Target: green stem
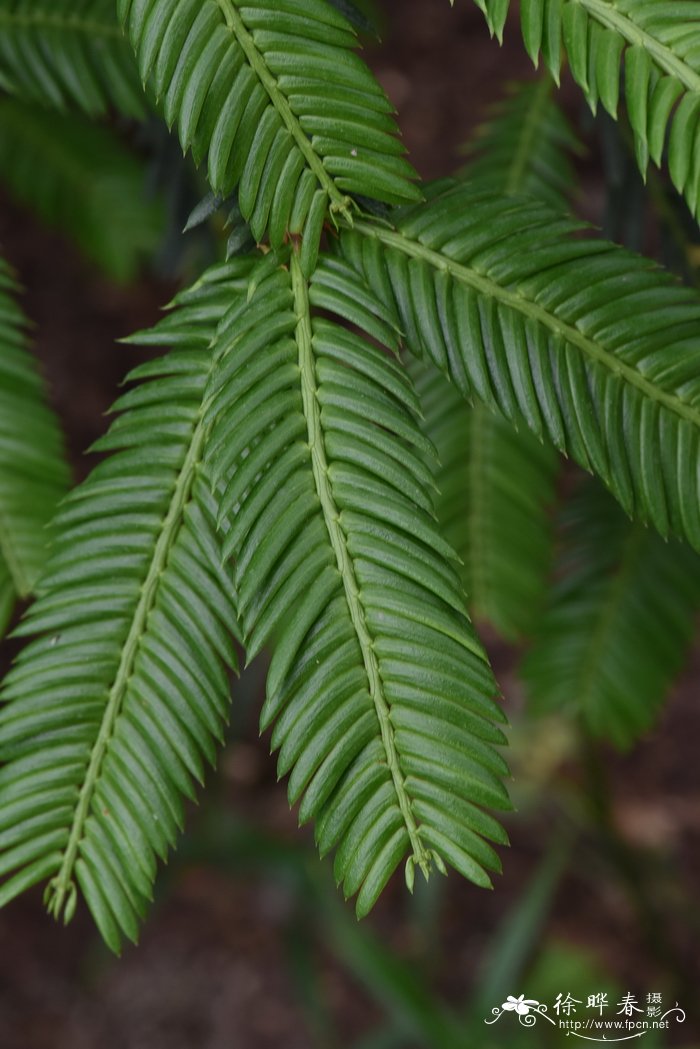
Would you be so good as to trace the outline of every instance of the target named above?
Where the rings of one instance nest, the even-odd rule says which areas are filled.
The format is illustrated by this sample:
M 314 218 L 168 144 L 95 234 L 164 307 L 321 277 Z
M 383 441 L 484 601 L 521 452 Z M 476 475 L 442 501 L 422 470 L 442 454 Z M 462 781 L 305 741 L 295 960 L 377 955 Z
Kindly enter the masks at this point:
M 363 221 L 356 221 L 354 229 L 363 235 L 376 239 L 387 247 L 401 252 L 409 257 L 422 261 L 467 286 L 543 326 L 613 374 L 617 374 L 646 397 L 700 428 L 700 410 L 680 399 L 677 395 L 660 389 L 634 368 L 586 336 L 576 328 L 555 316 L 542 306 L 527 299 L 515 291 L 510 291 L 488 277 L 396 231 Z
M 69 837 L 58 873 L 48 886 L 47 905 L 49 912 L 59 917 L 64 907 L 75 895 L 73 876 L 81 842 L 104 758 L 126 695 L 149 614 L 154 607 L 161 578 L 182 523 L 184 509 L 189 501 L 197 470 L 201 460 L 207 430 L 200 416 L 194 428 L 190 445 L 174 487 L 173 493 L 131 623 L 105 709 L 97 738 L 93 746 L 74 815 Z
M 293 254 L 291 260 L 291 272 L 297 322 L 296 338 L 298 347 L 304 415 L 306 419 L 314 480 L 325 523 L 343 584 L 351 620 L 360 646 L 368 683 L 368 689 L 375 708 L 387 762 L 413 852 L 413 858 L 427 877 L 430 867 L 430 854 L 423 845 L 411 806 L 397 752 L 389 705 L 384 693 L 379 664 L 367 623 L 354 568 L 331 487 L 322 429 L 316 377 L 308 288 L 297 255 Z

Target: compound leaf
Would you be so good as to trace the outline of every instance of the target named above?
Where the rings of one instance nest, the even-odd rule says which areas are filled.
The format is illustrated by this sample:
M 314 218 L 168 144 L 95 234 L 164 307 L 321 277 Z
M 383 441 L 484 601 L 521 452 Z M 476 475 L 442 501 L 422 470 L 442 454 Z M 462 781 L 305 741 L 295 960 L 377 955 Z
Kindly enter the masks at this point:
M 463 173 L 465 178 L 508 196 L 517 195 L 532 197 L 545 201 L 558 210 L 565 211 L 574 185 L 574 172 L 570 156 L 581 148 L 563 113 L 552 96 L 553 81 L 546 73 L 533 82 L 516 83 L 509 86 L 504 97 L 491 107 L 487 116 L 465 148 L 468 163 Z
M 355 28 L 326 0 L 315 0 L 300 5 L 290 0 L 119 0 L 118 13 L 136 52 L 139 70 L 144 84 L 150 84 L 169 126 L 176 124 L 183 150 L 190 150 L 197 164 L 207 158 L 208 179 L 213 192 L 225 197 L 237 188 L 241 212 L 259 242 L 268 230 L 273 246 L 280 246 L 286 233 L 305 234 L 310 242 L 309 272 L 326 213 L 352 221 L 353 206 L 349 194 L 357 194 L 394 204 L 419 199 L 412 168 L 405 159 L 388 99 L 357 53 Z
M 50 912 L 69 921 L 80 889 L 106 942 L 117 951 L 124 936 L 133 940 L 151 895 L 158 858 L 165 859 L 183 823 L 183 798 L 192 798 L 221 739 L 229 708 L 229 669 L 235 666 L 233 635 L 237 628 L 231 580 L 221 562 L 216 503 L 201 463 L 207 432 L 202 409 L 208 377 L 215 361 L 211 338 L 222 311 L 245 292 L 249 259 L 212 271 L 143 342 L 176 346 L 168 355 L 136 368 L 130 379 L 144 380 L 115 402 L 120 414 L 96 448 L 111 453 L 63 503 L 56 520 L 57 534 L 37 599 L 17 632 L 33 637 L 4 681 L 0 718 L 0 850 L 0 905 L 39 881 L 49 880 L 45 898 Z
M 542 204 L 492 195 L 477 186 L 459 185 L 446 190 L 422 207 L 401 212 L 393 229 L 362 221 L 340 235 L 341 249 L 387 303 L 394 302 L 396 320 L 410 349 L 434 362 L 468 399 L 476 397 L 518 425 L 523 424 L 601 477 L 629 514 L 650 521 L 664 536 L 674 531 L 700 550 L 700 349 L 697 340 L 700 298 L 649 261 L 606 242 L 571 236 L 582 227 Z
M 676 3 L 665 0 L 520 0 L 522 34 L 527 51 L 536 65 L 541 53 L 550 71 L 558 82 L 564 55 L 593 112 L 601 104 L 615 118 L 617 114 L 622 80 L 627 112 L 634 133 L 636 157 L 642 172 L 646 171 L 650 159 L 659 166 L 668 140 L 668 165 L 672 181 L 697 218 L 700 206 L 700 166 L 697 161 L 700 144 L 700 1 L 688 0 Z M 486 16 L 491 31 L 501 40 L 510 0 L 474 0 Z
M 0 635 L 4 632 L 18 598 L 25 599 L 31 595 L 46 558 L 49 538 L 48 525 L 57 505 L 67 488 L 69 477 L 59 425 L 53 413 L 47 405 L 43 385 L 28 347 L 26 332 L 27 323 L 16 300 L 17 289 L 12 273 L 4 260 L 0 260 Z
M 37 212 L 41 219 L 70 236 L 88 257 L 115 279 L 125 281 L 136 275 L 143 257 L 155 248 L 164 225 L 164 213 L 160 200 L 148 196 L 145 167 L 109 129 L 92 124 L 87 118 L 74 114 L 59 114 L 9 98 L 0 99 L 0 177 L 16 198 Z
M 436 446 L 440 464 L 436 477 L 439 491 L 435 505 L 442 532 L 461 558 L 460 572 L 474 619 L 489 621 L 503 635 L 513 639 L 530 633 L 536 609 L 541 606 L 551 562 L 552 530 L 549 511 L 554 499 L 554 484 L 559 458 L 550 443 L 542 443 L 527 430 L 516 431 L 509 422 L 480 404 L 468 405 L 460 394 L 430 362 L 410 361 L 425 418 L 422 426 Z
M 485 839 L 504 841 L 502 829 L 484 809 L 509 807 L 502 781 L 506 768 L 495 747 L 505 739 L 494 723 L 502 719 L 489 666 L 467 618 L 451 549 L 439 535 L 433 512 L 430 442 L 419 432 L 417 398 L 405 371 L 372 343 L 337 323 L 344 319 L 392 349 L 397 337 L 383 307 L 342 260 L 323 258 L 309 285 L 295 254 L 266 262 L 248 303 L 237 306 L 222 320 L 218 334 L 224 359 L 212 385 L 211 466 L 224 488 L 222 507 L 234 521 L 223 550 L 234 559 L 234 577 L 249 659 L 269 640 L 274 644 L 261 727 L 273 725 L 272 746 L 279 751 L 279 775 L 289 773 L 289 802 L 300 802 L 300 822 L 314 818 L 321 853 L 336 849 L 335 873 L 347 896 L 357 894 L 357 914 L 367 913 L 403 857 L 408 856 L 406 876 L 412 886 L 415 867 L 450 864 L 478 884 L 489 884 L 488 870 L 499 869 L 499 859 Z
M 24 101 L 37 103 L 53 109 L 79 109 L 91 116 L 104 115 L 110 108 L 132 117 L 144 117 L 145 101 L 131 49 L 117 21 L 113 0 L 0 0 L 0 87 Z
M 629 520 L 601 485 L 588 480 L 566 507 L 558 579 L 522 670 L 534 711 L 541 714 L 561 710 L 581 716 L 590 731 L 625 748 L 652 724 L 669 686 L 680 669 L 694 635 L 694 617 L 700 605 L 700 560 L 695 552 L 679 541 L 664 542 L 657 534 Z

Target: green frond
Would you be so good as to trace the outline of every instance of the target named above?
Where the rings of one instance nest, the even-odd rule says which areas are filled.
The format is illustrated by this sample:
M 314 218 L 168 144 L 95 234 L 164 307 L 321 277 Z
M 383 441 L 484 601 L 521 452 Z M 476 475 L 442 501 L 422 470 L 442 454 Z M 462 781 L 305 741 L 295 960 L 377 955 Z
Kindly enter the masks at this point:
M 461 395 L 431 363 L 412 359 L 409 363 L 424 414 L 423 429 L 435 445 L 440 463 L 436 476 L 438 486 L 437 513 L 442 533 L 461 558 L 460 573 L 474 619 L 490 621 L 505 637 L 516 638 L 530 633 L 536 608 L 541 607 L 551 559 L 552 531 L 548 510 L 553 502 L 558 456 L 550 443 L 543 444 L 526 430 L 518 433 L 508 421 L 480 404 L 469 406 Z
M 700 146 L 700 1 L 690 0 L 675 3 L 668 0 L 520 0 L 521 29 L 528 54 L 537 66 L 540 54 L 557 82 L 565 53 L 574 79 L 582 89 L 594 113 L 600 102 L 613 117 L 617 116 L 622 75 L 627 111 L 634 134 L 637 159 L 643 173 L 650 160 L 660 166 L 668 137 L 668 164 L 672 180 L 696 216 L 700 213 L 700 167 L 695 160 Z M 490 29 L 500 40 L 511 0 L 474 0 L 486 16 Z
M 470 405 L 430 361 L 413 358 L 407 363 L 416 383 L 424 413 L 423 428 L 437 448 L 439 458 L 437 511 L 442 531 L 463 562 L 460 572 L 474 618 L 490 621 L 504 636 L 515 638 L 530 632 L 534 610 L 541 604 L 552 557 L 552 532 L 549 510 L 553 500 L 558 458 L 553 448 L 523 429 L 517 433 L 510 422 L 478 403 Z M 536 82 L 511 85 L 505 98 L 496 104 L 466 150 L 469 160 L 462 177 L 497 192 L 542 198 L 563 211 L 573 183 L 573 172 L 566 152 L 578 147 L 565 119 L 551 97 L 552 80 L 547 75 Z
M 58 114 L 8 98 L 0 99 L 0 180 L 6 184 L 15 198 L 35 211 L 42 220 L 70 236 L 89 258 L 115 279 L 127 280 L 136 274 L 143 256 L 155 248 L 165 222 L 160 200 L 148 199 L 145 167 L 108 129 L 94 125 L 81 116 Z
M 345 320 L 392 349 L 398 340 L 384 308 L 342 260 L 323 258 L 308 285 L 296 255 L 266 258 L 248 302 L 234 307 L 218 327 L 223 361 L 212 382 L 210 454 L 213 472 L 225 487 L 221 505 L 233 521 L 223 552 L 234 559 L 234 578 L 249 660 L 270 640 L 274 645 L 261 721 L 263 729 L 273 724 L 272 747 L 279 750 L 279 774 L 289 773 L 289 803 L 300 802 L 300 823 L 314 818 L 321 853 L 336 849 L 335 874 L 347 897 L 357 893 L 357 914 L 367 914 L 399 862 L 408 855 L 406 878 L 411 888 L 416 864 L 427 874 L 433 861 L 442 870 L 446 862 L 480 885 L 489 885 L 488 869 L 499 869 L 498 857 L 484 839 L 505 840 L 497 822 L 480 807 L 508 808 L 502 777 L 507 769 L 495 747 L 505 739 L 493 722 L 503 720 L 491 671 L 467 617 L 451 549 L 439 535 L 433 511 L 431 464 L 435 452 L 418 427 L 418 402 L 407 372 L 375 345 L 337 323 Z
M 558 210 L 566 210 L 575 180 L 570 154 L 580 151 L 580 145 L 561 110 L 552 97 L 553 81 L 545 73 L 535 81 L 511 84 L 505 96 L 491 107 L 485 122 L 478 127 L 474 136 L 464 149 L 469 161 L 463 175 L 470 180 L 508 196 L 514 195 L 531 196 L 543 200 Z
M 92 116 L 101 115 L 111 109 L 139 119 L 145 115 L 145 102 L 131 49 L 118 23 L 113 0 L 0 0 L 0 88 L 22 100 L 62 110 L 79 109 Z
M 237 629 L 230 574 L 222 568 L 216 508 L 201 462 L 208 429 L 203 419 L 203 398 L 213 362 L 212 336 L 223 309 L 245 294 L 248 261 L 216 269 L 181 300 L 181 306 L 140 342 L 175 346 L 169 354 L 136 368 L 129 378 L 142 381 L 114 404 L 121 413 L 96 448 L 111 453 L 64 502 L 56 520 L 57 535 L 38 598 L 17 632 L 33 637 L 4 682 L 0 715 L 0 833 L 0 906 L 36 882 L 47 880 L 46 902 L 52 914 L 71 919 L 79 887 L 107 944 L 118 951 L 123 935 L 133 940 L 150 897 L 158 858 L 165 859 L 183 823 L 183 797 L 191 799 L 213 757 L 229 713 L 229 668 L 236 665 L 232 634 Z
M 68 471 L 63 452 L 63 441 L 57 421 L 46 403 L 43 386 L 27 344 L 26 322 L 15 300 L 16 286 L 7 264 L 0 259 L 0 636 L 4 634 L 17 598 L 27 598 L 32 592 L 47 555 L 48 524 L 68 485 Z
M 302 5 L 290 0 L 118 0 L 118 13 L 136 52 L 141 78 L 150 84 L 169 126 L 176 124 L 183 150 L 190 150 L 197 164 L 207 158 L 208 180 L 214 192 L 226 196 L 237 186 L 240 209 L 259 242 L 268 231 L 273 248 L 281 245 L 286 233 L 303 234 L 306 246 L 305 272 L 311 272 L 321 231 L 329 210 L 332 218 L 352 221 L 353 204 L 348 194 L 359 194 L 391 204 L 420 199 L 396 131 L 391 104 L 367 67 L 355 52 L 355 29 L 327 0 L 309 0 Z
M 668 543 L 638 523 L 631 523 L 601 486 L 589 479 L 567 506 L 559 577 L 533 646 L 522 667 L 534 710 L 539 713 L 564 710 L 581 716 L 591 731 L 625 748 L 650 727 L 693 639 L 695 614 L 700 606 L 700 560 L 695 552 L 676 540 Z
M 385 302 L 395 304 L 395 315 L 410 349 L 431 359 L 468 399 L 476 397 L 518 425 L 522 423 L 600 476 L 630 515 L 651 521 L 664 536 L 674 531 L 700 550 L 700 479 L 697 469 L 700 443 L 700 349 L 697 340 L 700 300 L 696 292 L 684 288 L 649 261 L 603 241 L 571 236 L 581 227 L 538 203 L 491 195 L 478 188 L 457 185 L 422 207 L 401 213 L 395 229 L 359 221 L 354 231 L 341 232 L 341 249 Z

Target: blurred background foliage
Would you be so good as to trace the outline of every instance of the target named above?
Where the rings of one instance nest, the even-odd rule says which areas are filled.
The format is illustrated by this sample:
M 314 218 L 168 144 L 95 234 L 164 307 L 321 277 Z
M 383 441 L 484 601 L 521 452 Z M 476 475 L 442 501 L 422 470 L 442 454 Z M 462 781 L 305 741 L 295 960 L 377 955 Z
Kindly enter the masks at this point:
M 631 524 L 602 490 L 533 441 L 514 449 L 511 429 L 481 409 L 469 410 L 432 376 L 417 373 L 429 428 L 442 454 L 442 518 L 465 563 L 465 581 L 508 705 L 515 805 L 503 878 L 489 897 L 455 877 L 418 885 L 412 899 L 398 885 L 362 925 L 337 896 L 328 864 L 320 864 L 308 835 L 298 833 L 256 725 L 264 677 L 257 666 L 238 683 L 228 750 L 166 874 L 141 945 L 117 961 L 108 956 L 84 919 L 64 932 L 45 923 L 38 899 L 19 902 L 0 918 L 0 1046 L 4 1049 L 166 1049 L 306 1049 L 400 1049 L 411 1046 L 441 1049 L 570 1045 L 569 1036 L 541 1021 L 532 1031 L 511 1015 L 483 1023 L 510 994 L 553 1004 L 558 994 L 580 1000 L 603 990 L 612 1004 L 631 991 L 643 1002 L 651 991 L 686 1008 L 687 1021 L 647 1045 L 698 1046 L 700 822 L 697 686 L 699 653 L 690 654 L 700 590 L 697 556 Z M 62 60 L 67 42 L 27 30 L 17 65 L 0 15 L 0 243 L 25 289 L 22 299 L 54 406 L 63 423 L 76 477 L 87 471 L 81 453 L 101 432 L 115 388 L 140 355 L 114 340 L 155 321 L 159 307 L 217 253 L 243 251 L 251 242 L 234 203 L 207 199 L 205 183 L 144 104 L 123 43 L 111 29 L 111 0 L 101 5 L 92 40 L 70 44 L 73 65 Z M 441 179 L 457 165 L 507 192 L 537 193 L 599 225 L 607 237 L 661 259 L 687 282 L 700 283 L 700 236 L 682 201 L 656 170 L 642 183 L 625 123 L 592 116 L 566 81 L 554 107 L 549 84 L 534 77 L 513 26 L 500 52 L 475 6 L 413 0 L 352 3 L 334 0 L 365 35 L 367 57 L 397 107 L 413 161 L 424 177 Z M 536 556 L 524 566 L 517 547 L 504 548 L 498 532 L 507 524 Z M 520 133 L 521 156 L 502 154 L 503 128 Z M 513 480 L 526 474 L 537 499 L 520 500 Z M 504 69 L 528 86 L 503 92 Z M 662 710 L 662 701 L 685 663 L 687 669 Z M 5 667 L 16 648 L 12 639 L 5 645 Z M 493 541 L 474 550 L 475 533 Z M 462 430 L 444 421 L 462 413 Z

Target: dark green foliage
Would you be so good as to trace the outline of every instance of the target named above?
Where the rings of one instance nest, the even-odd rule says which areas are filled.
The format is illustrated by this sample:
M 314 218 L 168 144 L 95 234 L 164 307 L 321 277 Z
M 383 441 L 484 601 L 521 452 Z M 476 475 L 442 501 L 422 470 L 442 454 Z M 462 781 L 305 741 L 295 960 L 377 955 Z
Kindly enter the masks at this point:
M 509 421 L 478 403 L 470 405 L 429 360 L 413 359 L 408 364 L 416 382 L 424 415 L 424 430 L 436 445 L 440 465 L 436 476 L 439 492 L 437 507 L 441 528 L 464 562 L 461 573 L 473 615 L 491 622 L 503 635 L 514 638 L 529 632 L 542 599 L 551 560 L 551 531 L 549 514 L 559 458 L 550 443 L 542 443 L 522 426 L 517 433 Z M 470 161 L 462 176 L 493 191 L 539 197 L 564 211 L 567 192 L 572 183 L 571 166 L 567 153 L 578 144 L 551 96 L 552 81 L 547 76 L 534 83 L 511 85 L 506 98 L 494 106 L 467 150 Z
M 645 259 L 600 240 L 573 238 L 581 225 L 540 204 L 495 196 L 477 187 L 457 185 L 419 208 L 402 213 L 394 231 L 363 222 L 341 236 L 341 249 L 385 301 L 395 303 L 396 319 L 411 350 L 432 360 L 468 399 L 474 396 L 497 408 L 515 424 L 522 423 L 602 478 L 629 513 L 651 521 L 664 536 L 673 530 L 700 549 L 700 480 L 697 469 L 700 441 L 700 354 L 695 333 L 700 319 L 700 299 Z
M 308 242 L 306 271 L 312 271 L 318 241 L 329 209 L 334 221 L 352 219 L 353 206 L 348 194 L 357 193 L 393 204 L 419 199 L 411 166 L 405 161 L 388 99 L 357 53 L 354 27 L 325 0 L 309 0 L 301 7 L 291 0 L 167 0 L 118 0 L 119 15 L 136 51 L 141 78 L 150 85 L 169 126 L 175 125 L 183 149 L 191 151 L 197 165 L 206 158 L 209 182 L 214 192 L 225 196 L 237 187 L 240 209 L 259 242 L 268 231 L 272 246 L 281 246 L 285 233 L 304 234 Z
M 217 337 L 223 362 L 213 377 L 211 460 L 224 489 L 223 510 L 234 518 L 223 552 L 235 556 L 235 583 L 249 658 L 271 639 L 274 644 L 261 727 L 273 724 L 272 745 L 280 749 L 279 774 L 290 772 L 289 802 L 301 801 L 300 821 L 314 820 L 321 853 L 336 847 L 335 873 L 347 896 L 358 893 L 357 914 L 366 914 L 402 858 L 408 854 L 407 879 L 412 886 L 415 864 L 427 875 L 432 862 L 451 865 L 479 884 L 490 884 L 486 869 L 499 869 L 499 860 L 484 838 L 503 842 L 503 831 L 479 806 L 509 807 L 501 779 L 507 768 L 493 746 L 505 740 L 493 721 L 502 720 L 489 667 L 467 619 L 451 551 L 435 527 L 429 466 L 434 451 L 417 426 L 418 403 L 408 376 L 389 357 L 317 310 L 348 321 L 390 348 L 397 338 L 381 304 L 339 259 L 322 259 L 309 286 L 294 254 L 287 263 L 270 255 L 261 268 L 248 302 L 235 305 L 221 323 Z
M 694 633 L 695 614 L 700 606 L 700 560 L 695 552 L 676 540 L 667 543 L 641 524 L 630 522 L 612 498 L 598 483 L 588 479 L 566 507 L 558 579 L 523 671 L 534 709 L 540 713 L 563 710 L 581 715 L 591 732 L 626 748 L 652 724 L 667 690 L 680 669 Z
M 110 947 L 136 937 L 157 869 L 181 828 L 183 804 L 216 756 L 227 714 L 239 620 L 248 661 L 269 645 L 272 655 L 262 716 L 301 822 L 313 820 L 321 853 L 335 851 L 335 876 L 365 915 L 404 858 L 406 880 L 450 865 L 479 885 L 488 885 L 506 835 L 488 810 L 508 809 L 497 687 L 466 612 L 465 581 L 475 610 L 512 636 L 533 632 L 549 556 L 549 512 L 559 449 L 599 476 L 637 523 L 632 526 L 605 491 L 581 496 L 567 530 L 563 571 L 529 660 L 527 676 L 539 704 L 553 710 L 572 696 L 592 729 L 625 744 L 648 724 L 686 643 L 698 594 L 697 555 L 642 529 L 643 520 L 700 548 L 700 298 L 644 259 L 590 236 L 566 216 L 574 139 L 543 82 L 515 90 L 483 128 L 468 174 L 420 190 L 404 156 L 391 105 L 360 57 L 344 0 L 117 0 L 117 14 L 135 54 L 137 73 L 196 164 L 205 165 L 211 194 L 195 218 L 226 205 L 231 262 L 209 271 L 143 343 L 173 346 L 166 356 L 137 368 L 101 450 L 112 453 L 60 507 L 51 559 L 20 633 L 32 637 L 4 685 L 0 730 L 0 904 L 42 880 L 50 912 L 69 920 L 80 889 Z M 144 198 L 142 166 L 105 130 L 38 106 L 135 113 L 132 73 L 110 11 L 95 0 L 72 7 L 0 0 L 0 84 L 22 98 L 0 98 L 0 171 L 16 196 L 65 231 L 114 276 L 129 277 L 158 234 L 158 209 Z M 695 209 L 700 181 L 700 4 L 628 0 L 522 0 L 526 47 L 558 76 L 564 40 L 572 70 L 590 100 L 616 113 L 621 60 L 639 164 L 660 160 L 668 123 L 671 177 Z M 61 471 L 55 428 L 38 404 L 16 309 L 1 297 L 9 410 L 0 417 L 0 484 L 17 462 L 50 486 Z M 0 503 L 0 622 L 19 592 L 29 593 L 43 557 L 43 534 L 18 530 L 35 562 L 20 585 L 3 540 L 12 489 Z M 496 33 L 502 30 L 509 0 L 480 0 Z M 396 353 L 401 343 L 419 359 L 408 371 Z
M 237 630 L 230 575 L 222 568 L 215 504 L 201 464 L 207 429 L 201 411 L 207 380 L 214 363 L 210 339 L 221 312 L 245 289 L 246 263 L 211 272 L 193 291 L 182 296 L 180 308 L 140 341 L 174 345 L 170 354 L 136 368 L 130 379 L 145 380 L 115 402 L 120 414 L 97 448 L 112 453 L 64 502 L 56 520 L 57 539 L 35 603 L 18 631 L 33 638 L 5 681 L 0 726 L 0 874 L 7 878 L 0 890 L 0 904 L 37 882 L 50 879 L 46 897 L 49 910 L 69 920 L 75 908 L 77 882 L 107 943 L 117 951 L 123 935 L 135 940 L 140 919 L 151 893 L 157 858 L 165 858 L 182 825 L 182 798 L 194 797 L 193 782 L 202 782 L 207 764 L 213 764 L 229 709 L 229 668 L 236 665 L 231 633 Z
M 44 221 L 72 237 L 87 256 L 117 280 L 127 280 L 134 276 L 144 255 L 154 249 L 163 226 L 163 214 L 160 202 L 148 196 L 144 166 L 109 130 L 94 125 L 77 115 L 59 115 L 37 107 L 5 98 L 0 100 L 0 178 L 18 200 L 35 210 Z
M 668 167 L 675 186 L 685 197 L 692 212 L 697 216 L 700 205 L 700 166 L 696 160 L 700 142 L 700 1 L 688 0 L 678 3 L 660 0 L 520 0 L 520 14 L 523 39 L 529 55 L 537 65 L 540 53 L 557 81 L 566 55 L 572 75 L 595 112 L 599 103 L 616 118 L 622 81 L 628 116 L 634 133 L 637 159 L 643 173 L 650 159 L 660 166 L 668 136 Z M 501 38 L 511 0 L 474 0 L 486 15 L 491 31 Z
M 434 366 L 413 360 L 410 365 L 425 417 L 424 429 L 436 446 L 439 458 L 437 510 L 442 532 L 461 558 L 460 572 L 474 618 L 491 622 L 505 637 L 515 638 L 529 633 L 542 602 L 551 559 L 551 529 L 549 513 L 554 497 L 554 481 L 559 458 L 550 443 L 542 444 L 526 430 L 517 432 L 508 421 L 481 405 L 467 406 L 459 393 Z
M 46 558 L 48 539 L 47 525 L 68 484 L 68 468 L 64 461 L 62 439 L 57 421 L 46 403 L 43 386 L 27 344 L 25 319 L 15 300 L 16 286 L 7 264 L 0 259 L 0 637 L 5 630 L 17 598 L 25 599 L 31 594 Z
M 511 84 L 505 97 L 491 108 L 487 119 L 479 128 L 465 151 L 470 160 L 463 176 L 473 182 L 478 182 L 491 191 L 511 195 L 531 196 L 547 202 L 554 208 L 566 210 L 574 181 L 570 154 L 580 151 L 580 147 L 564 116 L 552 97 L 553 84 L 549 76 L 545 75 L 531 83 Z
M 33 102 L 55 109 L 80 109 L 93 116 L 115 109 L 128 116 L 142 117 L 146 109 L 131 49 L 118 24 L 113 0 L 0 0 L 0 87 L 26 102 Z

